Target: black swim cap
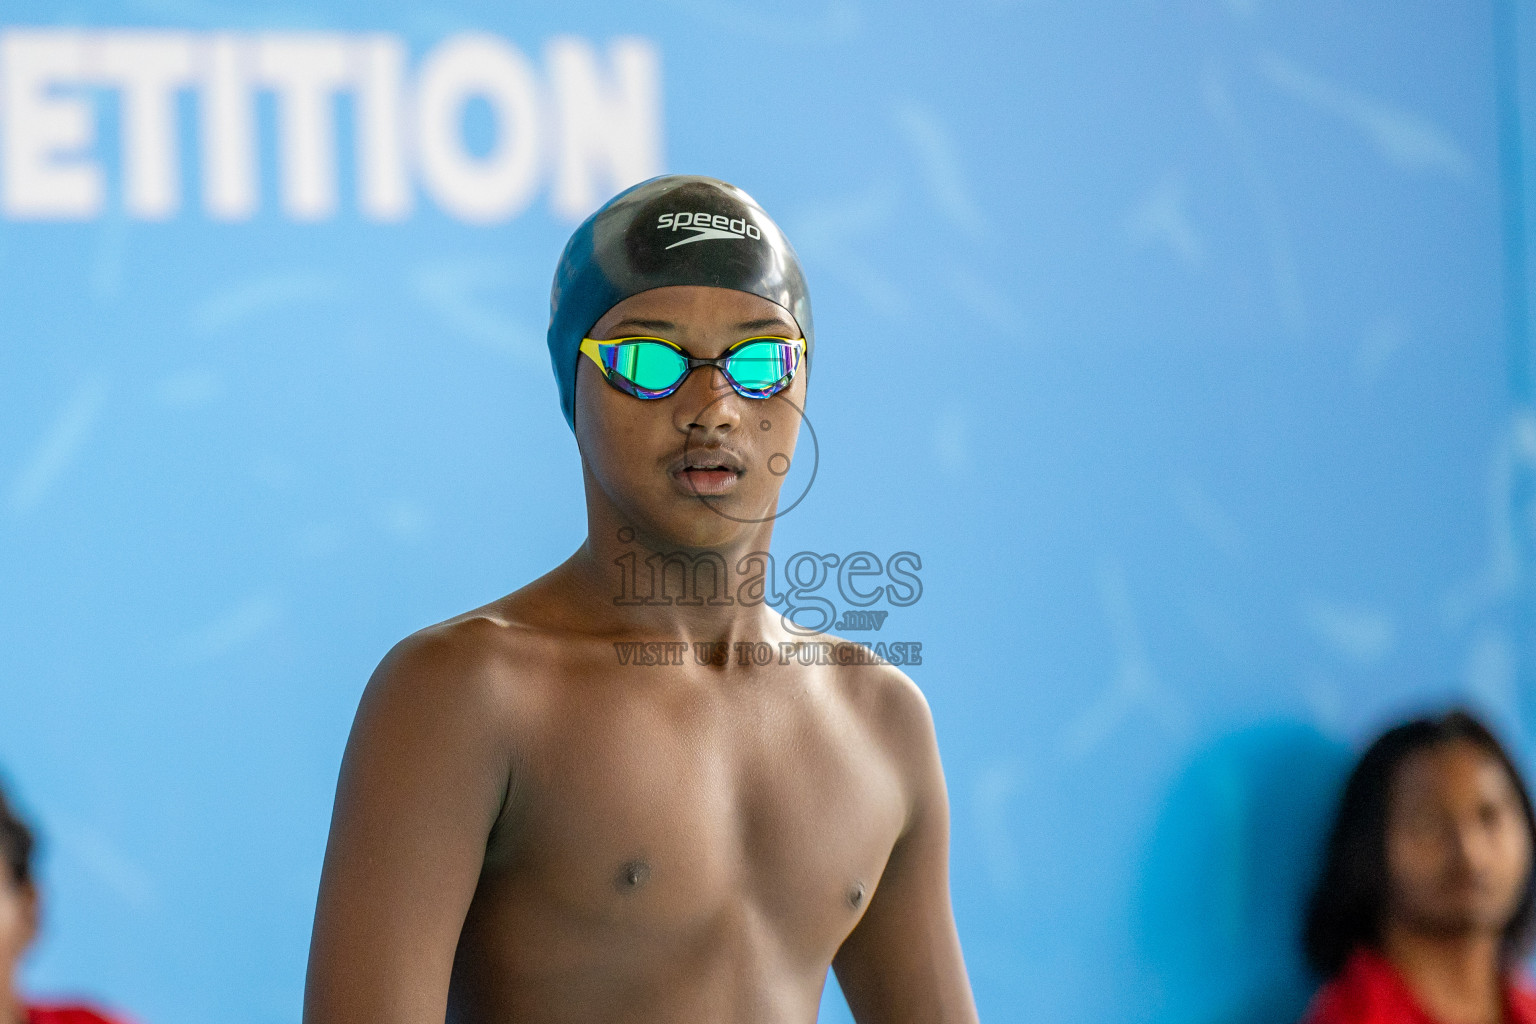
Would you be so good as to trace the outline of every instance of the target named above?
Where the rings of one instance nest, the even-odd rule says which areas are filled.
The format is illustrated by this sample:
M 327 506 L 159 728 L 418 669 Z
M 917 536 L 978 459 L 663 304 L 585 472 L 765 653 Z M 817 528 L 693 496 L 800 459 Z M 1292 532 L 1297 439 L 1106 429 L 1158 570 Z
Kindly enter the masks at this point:
M 575 382 L 581 340 L 599 319 L 618 302 L 646 290 L 673 285 L 703 285 L 740 290 L 774 302 L 790 312 L 806 340 L 808 363 L 814 342 L 809 297 L 798 257 L 780 229 L 748 194 L 731 184 L 701 176 L 670 175 L 654 178 L 623 191 L 591 216 L 572 234 L 556 270 L 551 296 L 551 316 L 547 339 L 564 415 L 573 430 Z

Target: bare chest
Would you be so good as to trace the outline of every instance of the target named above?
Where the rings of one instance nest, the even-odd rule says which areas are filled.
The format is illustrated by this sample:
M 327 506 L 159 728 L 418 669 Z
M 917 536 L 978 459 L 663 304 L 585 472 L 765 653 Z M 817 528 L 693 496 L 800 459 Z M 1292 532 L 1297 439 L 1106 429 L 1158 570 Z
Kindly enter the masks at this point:
M 893 764 L 866 728 L 832 694 L 803 680 L 761 679 L 723 687 L 720 680 L 662 676 L 658 667 L 654 680 L 595 681 L 562 710 L 525 762 L 506 837 L 496 837 L 481 896 L 497 902 L 497 915 L 523 919 L 525 934 L 542 933 L 551 944 L 634 943 L 657 949 L 691 949 L 702 943 L 758 943 L 791 957 L 828 960 L 867 907 L 904 819 L 904 796 Z

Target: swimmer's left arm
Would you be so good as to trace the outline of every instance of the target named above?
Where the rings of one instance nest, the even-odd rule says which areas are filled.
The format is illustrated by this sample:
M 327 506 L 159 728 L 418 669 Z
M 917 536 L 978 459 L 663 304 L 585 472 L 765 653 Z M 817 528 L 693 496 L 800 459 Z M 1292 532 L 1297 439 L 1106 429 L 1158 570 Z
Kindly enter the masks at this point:
M 901 767 L 908 787 L 908 820 L 891 853 L 866 913 L 832 961 L 840 985 L 858 1024 L 898 1024 L 909 1021 L 973 1024 L 978 1020 L 953 916 L 949 884 L 949 807 L 931 714 L 926 701 L 913 683 L 894 669 L 886 669 L 892 676 L 882 714 L 894 762 Z

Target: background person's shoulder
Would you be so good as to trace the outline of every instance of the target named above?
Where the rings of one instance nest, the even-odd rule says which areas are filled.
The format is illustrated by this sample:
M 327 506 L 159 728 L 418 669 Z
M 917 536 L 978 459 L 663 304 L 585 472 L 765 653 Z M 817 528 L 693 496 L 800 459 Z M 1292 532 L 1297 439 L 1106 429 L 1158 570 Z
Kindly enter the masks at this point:
M 1511 1024 L 1536 1024 L 1536 989 L 1529 974 L 1522 970 L 1514 973 L 1509 981 L 1507 1002 Z
M 35 1004 L 27 1006 L 26 1017 L 26 1024 L 132 1024 L 128 1019 L 120 1015 L 109 1015 L 100 1009 L 86 1004 L 67 1003 L 65 1004 Z

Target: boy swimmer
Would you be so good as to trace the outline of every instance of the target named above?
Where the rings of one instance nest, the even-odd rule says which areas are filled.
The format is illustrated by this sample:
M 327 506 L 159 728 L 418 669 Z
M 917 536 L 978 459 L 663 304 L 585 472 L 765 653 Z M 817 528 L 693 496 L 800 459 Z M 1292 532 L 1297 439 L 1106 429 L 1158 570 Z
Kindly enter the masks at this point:
M 727 658 L 621 664 L 614 651 L 637 641 L 721 651 L 801 641 L 769 606 L 734 585 L 672 599 L 665 574 L 649 600 L 624 600 L 619 567 L 679 553 L 717 583 L 768 548 L 784 467 L 794 454 L 814 340 L 808 295 L 797 257 L 780 230 L 745 192 L 709 178 L 668 175 L 624 191 L 575 231 L 556 271 L 548 340 L 563 411 L 579 442 L 588 512 L 588 538 L 564 564 L 513 594 L 405 639 L 386 656 L 365 690 L 344 758 L 316 914 L 305 1001 L 307 1024 L 483 1024 L 518 1021 L 813 1024 L 829 965 L 861 1024 L 977 1020 L 948 896 L 948 803 L 929 708 L 915 685 L 890 663 L 826 664 Z

